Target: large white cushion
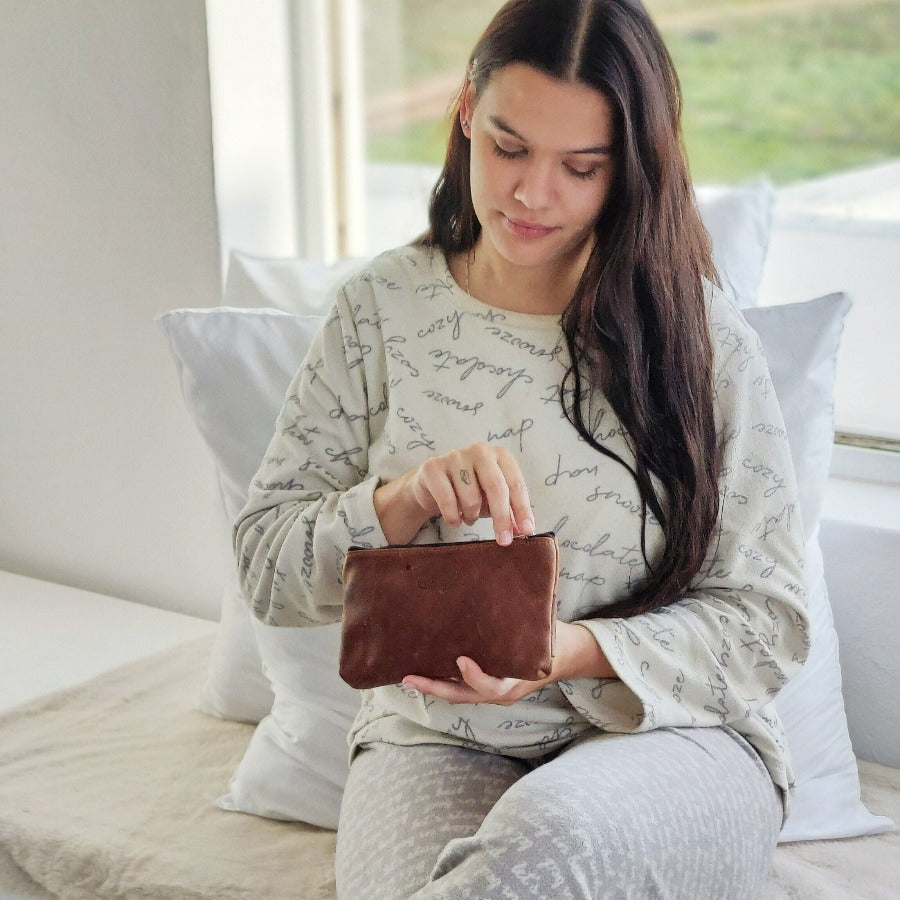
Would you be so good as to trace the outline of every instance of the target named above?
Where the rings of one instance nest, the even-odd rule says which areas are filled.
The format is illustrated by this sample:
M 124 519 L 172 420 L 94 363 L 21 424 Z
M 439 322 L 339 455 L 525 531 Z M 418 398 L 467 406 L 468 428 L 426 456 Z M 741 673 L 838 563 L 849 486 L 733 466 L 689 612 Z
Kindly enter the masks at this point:
M 801 509 L 807 540 L 805 556 L 810 599 L 811 652 L 801 672 L 779 693 L 775 703 L 784 724 L 795 770 L 797 788 L 791 815 L 782 830 L 780 841 L 846 837 L 888 829 L 889 821 L 871 815 L 861 803 L 857 767 L 848 732 L 842 692 L 838 642 L 827 592 L 819 536 L 820 518 L 833 445 L 833 394 L 836 356 L 849 299 L 838 293 L 807 302 L 745 310 L 744 315 L 760 336 L 785 421 L 800 492 Z
M 322 319 L 317 316 L 294 316 L 274 310 L 241 310 L 221 308 L 196 310 L 174 310 L 158 318 L 174 358 L 188 409 L 215 461 L 227 521 L 232 522 L 245 502 L 249 482 L 262 460 L 291 376 L 302 360 Z M 236 577 L 228 577 L 224 588 L 219 629 L 210 662 L 208 676 L 201 695 L 201 709 L 218 717 L 257 723 L 270 712 L 274 697 L 268 678 L 263 674 L 259 648 L 251 627 L 252 616 L 234 585 Z M 311 634 L 298 636 L 299 642 L 316 640 Z
M 710 236 L 714 260 L 725 290 L 742 309 L 757 306 L 764 264 L 768 253 L 776 191 L 768 180 L 760 178 L 739 186 L 698 188 L 696 192 L 699 211 Z
M 297 258 L 269 258 L 256 256 L 240 251 L 231 251 L 224 290 L 223 307 L 270 307 L 297 314 L 322 314 L 328 311 L 338 287 L 364 264 L 364 260 L 350 258 L 328 266 Z
M 337 827 L 337 811 L 347 772 L 347 732 L 359 706 L 359 693 L 340 680 L 337 670 L 339 626 L 303 629 L 285 629 L 264 625 L 249 614 L 233 568 L 227 573 L 220 624 L 201 698 L 201 709 L 216 716 L 260 723 L 220 805 L 224 808 L 280 819 L 298 819 L 325 827 Z M 217 308 L 172 311 L 158 318 L 178 367 L 184 396 L 193 419 L 216 461 L 225 509 L 232 520 L 246 500 L 247 487 L 266 450 L 291 377 L 304 358 L 322 317 L 294 316 L 275 310 Z
M 271 712 L 258 724 L 246 753 L 231 779 L 228 793 L 217 801 L 222 808 L 278 819 L 305 821 L 323 827 L 336 828 L 340 803 L 348 769 L 347 733 L 360 705 L 360 694 L 342 681 L 336 672 L 341 626 L 331 625 L 307 629 L 275 628 L 253 619 L 252 624 L 263 662 L 263 670 L 274 688 L 275 699 Z M 241 592 L 235 576 L 230 588 L 239 601 Z
M 316 315 L 294 316 L 274 310 L 237 310 L 220 307 L 200 310 L 173 310 L 157 318 L 176 362 L 183 395 L 195 423 L 214 458 L 228 521 L 234 520 L 244 503 L 250 479 L 258 467 L 275 427 L 275 421 L 282 404 L 289 379 L 306 353 L 313 337 L 321 325 L 323 317 Z

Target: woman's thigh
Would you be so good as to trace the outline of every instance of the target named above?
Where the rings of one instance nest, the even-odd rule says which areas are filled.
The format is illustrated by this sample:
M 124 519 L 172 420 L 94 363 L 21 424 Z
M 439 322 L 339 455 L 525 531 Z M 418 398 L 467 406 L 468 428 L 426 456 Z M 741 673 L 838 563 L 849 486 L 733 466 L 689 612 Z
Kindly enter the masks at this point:
M 665 729 L 638 735 L 593 734 L 574 743 L 560 755 L 516 781 L 494 805 L 475 834 L 450 841 L 439 856 L 430 884 L 415 896 L 423 898 L 620 898 L 689 898 L 693 900 L 736 900 L 758 896 L 766 879 L 781 822 L 782 799 L 754 750 L 741 738 L 722 729 Z
M 393 900 L 410 897 L 427 883 L 439 854 L 452 839 L 474 835 L 486 815 L 505 791 L 531 767 L 519 761 L 447 745 L 399 746 L 376 743 L 358 753 L 352 763 L 342 803 L 337 842 L 336 875 L 338 897 L 353 900 L 382 898 Z

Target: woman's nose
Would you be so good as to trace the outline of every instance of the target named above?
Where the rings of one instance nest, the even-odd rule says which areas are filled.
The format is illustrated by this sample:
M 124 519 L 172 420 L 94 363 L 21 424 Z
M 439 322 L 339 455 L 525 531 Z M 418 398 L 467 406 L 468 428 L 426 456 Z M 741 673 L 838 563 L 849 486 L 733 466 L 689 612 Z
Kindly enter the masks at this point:
M 538 210 L 548 206 L 553 192 L 552 174 L 549 166 L 538 163 L 533 163 L 524 167 L 520 174 L 520 178 L 514 193 L 514 198 L 524 206 L 531 210 Z

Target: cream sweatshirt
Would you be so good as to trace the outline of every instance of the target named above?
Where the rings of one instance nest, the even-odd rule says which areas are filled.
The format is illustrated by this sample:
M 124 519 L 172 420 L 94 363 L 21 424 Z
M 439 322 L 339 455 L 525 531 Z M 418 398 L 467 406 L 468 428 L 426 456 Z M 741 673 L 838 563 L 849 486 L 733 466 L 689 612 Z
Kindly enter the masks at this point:
M 799 500 L 784 426 L 758 338 L 727 298 L 711 290 L 709 312 L 715 355 L 716 424 L 722 451 L 720 522 L 706 562 L 686 595 L 657 611 L 628 618 L 596 619 L 597 609 L 628 594 L 647 571 L 640 549 L 641 503 L 635 483 L 621 465 L 587 446 L 562 413 L 559 385 L 569 361 L 559 317 L 516 313 L 491 307 L 468 295 L 454 282 L 441 250 L 412 245 L 385 253 L 345 284 L 288 391 L 275 432 L 233 533 L 244 592 L 255 615 L 272 625 L 303 626 L 340 620 L 342 599 L 341 570 L 347 547 L 387 545 L 373 505 L 373 490 L 428 458 L 478 441 L 503 445 L 518 457 L 534 508 L 536 531 L 556 531 L 560 547 L 559 617 L 588 627 L 620 678 L 564 681 L 540 689 L 511 706 L 454 705 L 397 685 L 366 691 L 350 739 L 352 749 L 373 741 L 407 744 L 445 742 L 523 758 L 543 755 L 591 728 L 628 734 L 668 726 L 728 726 L 757 750 L 777 786 L 789 794 L 793 782 L 782 729 L 771 700 L 805 660 L 809 647 Z M 631 464 L 634 458 L 622 427 L 603 394 L 595 392 L 588 410 L 595 436 Z M 493 537 L 490 519 L 453 529 L 440 520 L 422 528 L 415 543 Z M 661 549 L 661 529 L 648 515 L 647 547 L 652 561 Z

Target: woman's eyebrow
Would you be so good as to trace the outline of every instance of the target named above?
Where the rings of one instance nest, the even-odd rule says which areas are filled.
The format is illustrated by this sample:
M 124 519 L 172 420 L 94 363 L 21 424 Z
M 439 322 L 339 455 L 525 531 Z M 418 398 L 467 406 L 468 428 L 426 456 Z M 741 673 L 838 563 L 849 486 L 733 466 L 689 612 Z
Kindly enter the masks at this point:
M 527 139 L 520 134 L 507 123 L 500 116 L 490 116 L 489 120 L 495 127 L 519 141 L 526 144 L 528 143 Z M 566 151 L 567 154 L 578 155 L 608 155 L 612 153 L 612 147 L 607 145 L 600 145 L 591 147 Z

